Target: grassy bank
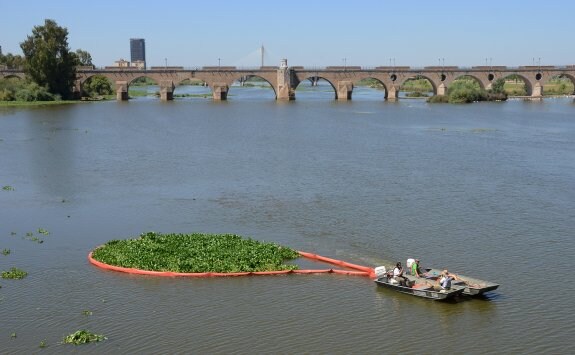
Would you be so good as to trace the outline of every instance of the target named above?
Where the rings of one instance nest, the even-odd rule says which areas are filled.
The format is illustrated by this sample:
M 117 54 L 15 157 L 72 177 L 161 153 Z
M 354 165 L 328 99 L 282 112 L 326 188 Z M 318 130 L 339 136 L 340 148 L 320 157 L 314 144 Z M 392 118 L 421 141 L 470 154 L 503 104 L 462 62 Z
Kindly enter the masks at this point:
M 0 107 L 23 107 L 44 106 L 63 105 L 70 104 L 74 104 L 79 103 L 84 101 L 76 100 L 60 100 L 58 101 L 0 101 Z

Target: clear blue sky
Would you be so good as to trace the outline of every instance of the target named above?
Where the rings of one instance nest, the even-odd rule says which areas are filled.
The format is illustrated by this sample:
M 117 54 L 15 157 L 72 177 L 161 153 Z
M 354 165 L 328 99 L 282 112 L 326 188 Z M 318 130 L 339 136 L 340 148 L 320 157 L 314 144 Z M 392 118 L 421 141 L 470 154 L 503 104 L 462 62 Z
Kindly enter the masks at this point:
M 266 49 L 265 65 L 278 65 L 281 58 L 287 58 L 289 65 L 324 66 L 344 64 L 367 66 L 388 65 L 393 57 L 396 65 L 422 66 L 439 64 L 438 58 L 444 58 L 445 65 L 471 66 L 484 65 L 486 58 L 492 58 L 492 65 L 530 65 L 533 61 L 548 65 L 575 64 L 574 30 L 575 0 L 482 0 L 476 1 L 454 0 L 419 0 L 409 1 L 367 0 L 331 1 L 297 0 L 226 0 L 116 1 L 39 0 L 17 1 L 0 0 L 0 44 L 4 53 L 22 54 L 19 45 L 36 25 L 42 25 L 48 17 L 69 30 L 68 42 L 72 51 L 80 48 L 89 51 L 96 66 L 112 65 L 119 58 L 130 59 L 129 38 L 145 38 L 148 65 L 179 65 L 187 67 L 218 64 L 219 57 L 222 65 L 257 66 L 261 63 L 257 49 L 263 44 Z

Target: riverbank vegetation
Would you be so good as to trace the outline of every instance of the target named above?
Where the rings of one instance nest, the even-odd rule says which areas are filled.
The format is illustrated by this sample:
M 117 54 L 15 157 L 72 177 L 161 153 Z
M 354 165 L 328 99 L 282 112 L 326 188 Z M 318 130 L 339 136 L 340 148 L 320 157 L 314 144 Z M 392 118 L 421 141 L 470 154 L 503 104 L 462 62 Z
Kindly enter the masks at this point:
M 297 265 L 284 264 L 284 260 L 290 260 L 299 257 L 298 252 L 290 248 L 280 246 L 274 243 L 259 242 L 252 239 L 230 234 L 205 234 L 201 233 L 187 234 L 164 234 L 151 232 L 141 234 L 138 239 L 118 240 L 113 240 L 93 251 L 92 257 L 96 260 L 109 265 L 153 271 L 166 271 L 188 273 L 217 272 L 221 273 L 293 270 L 297 269 Z
M 47 87 L 41 86 L 34 82 L 24 80 L 17 78 L 9 78 L 7 79 L 0 80 L 0 101 L 18 101 L 23 102 L 46 101 L 51 101 L 60 100 L 61 96 L 50 93 Z
M 491 89 L 487 90 L 482 89 L 478 82 L 474 79 L 469 77 L 463 77 L 456 80 L 449 87 L 447 95 L 438 95 L 430 97 L 426 102 L 433 103 L 467 103 L 485 101 L 503 101 L 507 100 L 508 96 L 504 88 L 505 81 L 502 79 L 495 80 L 492 84 Z

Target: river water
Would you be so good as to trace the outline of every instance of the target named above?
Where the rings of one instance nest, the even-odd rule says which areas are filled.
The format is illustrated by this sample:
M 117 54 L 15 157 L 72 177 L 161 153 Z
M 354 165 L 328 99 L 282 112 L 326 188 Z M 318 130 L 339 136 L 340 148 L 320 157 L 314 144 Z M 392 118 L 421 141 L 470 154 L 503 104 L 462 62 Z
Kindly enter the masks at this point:
M 352 102 L 334 102 L 332 89 L 322 86 L 296 92 L 296 102 L 276 102 L 270 89 L 232 87 L 227 103 L 192 97 L 163 102 L 151 96 L 124 102 L 102 102 L 39 108 L 0 108 L 0 184 L 15 190 L 0 190 L 0 250 L 10 249 L 9 255 L 0 255 L 0 270 L 18 267 L 30 273 L 24 280 L 0 280 L 0 353 L 291 353 L 574 353 L 575 277 L 568 270 L 575 247 L 575 105 L 572 98 L 463 105 L 430 105 L 421 100 L 384 101 L 382 92 L 357 87 Z M 107 240 L 134 237 L 145 231 L 233 233 L 363 265 L 376 266 L 418 256 L 427 265 L 501 283 L 500 288 L 486 297 L 448 303 L 434 302 L 381 289 L 366 277 L 335 275 L 304 275 L 198 279 L 145 277 L 105 271 L 88 264 L 87 253 Z M 63 337 L 81 328 L 108 337 L 103 342 L 78 346 L 60 344 Z M 183 91 L 197 94 L 203 88 L 189 87 Z

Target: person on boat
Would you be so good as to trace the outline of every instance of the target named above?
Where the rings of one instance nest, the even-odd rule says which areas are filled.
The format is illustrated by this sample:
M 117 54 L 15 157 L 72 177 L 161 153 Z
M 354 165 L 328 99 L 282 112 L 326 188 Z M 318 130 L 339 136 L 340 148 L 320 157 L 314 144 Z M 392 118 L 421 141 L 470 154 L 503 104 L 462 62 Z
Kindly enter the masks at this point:
M 411 266 L 411 275 L 418 277 L 425 277 L 425 276 L 420 267 L 420 261 L 419 259 L 415 259 Z
M 439 282 L 439 286 L 441 290 L 449 290 L 451 287 L 451 282 L 458 279 L 456 275 L 454 274 L 450 274 L 447 270 L 443 270 Z
M 403 275 L 403 269 L 401 263 L 402 262 L 397 262 L 396 266 L 393 271 L 393 277 L 400 285 L 405 286 L 406 284 L 406 280 Z

